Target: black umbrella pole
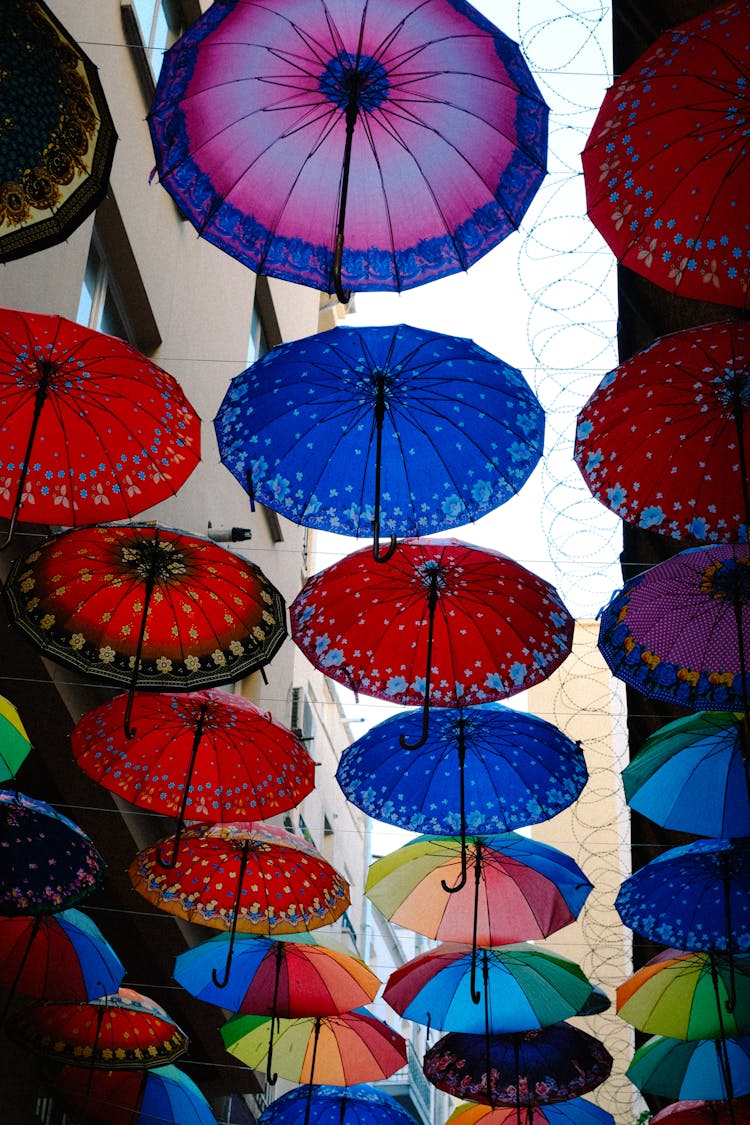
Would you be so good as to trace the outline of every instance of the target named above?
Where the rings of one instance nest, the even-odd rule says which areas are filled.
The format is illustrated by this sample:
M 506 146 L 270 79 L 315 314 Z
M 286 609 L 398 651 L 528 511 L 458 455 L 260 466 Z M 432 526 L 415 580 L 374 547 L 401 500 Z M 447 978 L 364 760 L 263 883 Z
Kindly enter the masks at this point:
M 445 881 L 441 879 L 441 886 L 449 894 L 458 892 L 465 886 L 467 879 L 466 815 L 465 808 L 465 721 L 462 713 L 459 719 L 458 753 L 459 761 L 459 794 L 460 816 L 461 854 L 461 872 L 458 881 L 451 887 Z
M 6 548 L 12 540 L 18 515 L 21 507 L 31 454 L 35 439 L 42 409 L 46 400 L 50 378 L 56 367 L 48 360 L 40 360 L 37 365 L 39 373 L 39 381 L 35 395 L 34 408 L 25 454 L 21 465 L 14 503 L 10 519 L 10 525 L 6 539 L 0 545 L 0 549 Z
M 309 1125 L 309 1122 L 315 1065 L 320 1031 L 320 1017 L 316 1017 L 314 1027 L 314 1032 L 313 1049 L 310 1070 L 310 1080 L 308 1084 L 308 1092 L 305 1111 L 304 1125 Z
M 172 869 L 176 866 L 181 836 L 185 821 L 185 816 L 192 777 L 199 747 L 204 730 L 206 716 L 208 704 L 202 703 L 191 749 L 191 756 L 184 784 L 178 816 L 171 860 L 166 860 L 161 849 L 157 849 L 157 861 L 162 868 Z
M 375 409 L 376 438 L 375 491 L 373 530 L 373 557 L 376 562 L 386 562 L 391 558 L 398 546 L 395 534 L 391 534 L 389 545 L 384 554 L 380 555 L 379 544 L 380 534 L 382 455 L 382 440 L 385 415 L 385 383 L 383 371 L 377 371 L 377 391 Z
M 214 967 L 212 971 L 213 984 L 218 988 L 225 988 L 229 981 L 241 899 L 243 878 L 247 867 L 249 848 L 249 840 L 245 839 L 242 844 L 242 851 L 238 875 L 237 887 L 231 921 L 229 945 L 223 978 L 220 980 Z
M 130 740 L 135 737 L 136 731 L 131 725 L 132 710 L 146 629 L 148 612 L 157 576 L 152 571 L 146 579 L 142 614 L 137 642 L 133 668 L 123 720 L 124 733 L 126 738 Z
M 346 132 L 341 184 L 341 191 L 334 249 L 333 272 L 334 291 L 341 304 L 347 304 L 351 298 L 351 291 L 344 290 L 341 277 L 344 241 L 344 232 L 353 138 L 358 112 L 359 85 L 357 81 L 358 71 L 353 71 L 352 82 L 346 112 Z
M 399 737 L 400 745 L 407 750 L 420 748 L 426 743 L 428 736 L 430 689 L 431 685 L 432 657 L 435 615 L 438 597 L 437 586 L 438 576 L 437 571 L 433 571 L 430 576 L 430 584 L 427 603 L 428 623 L 427 652 L 425 682 L 425 693 L 422 714 L 422 728 L 420 738 L 416 743 L 408 743 L 402 733 Z

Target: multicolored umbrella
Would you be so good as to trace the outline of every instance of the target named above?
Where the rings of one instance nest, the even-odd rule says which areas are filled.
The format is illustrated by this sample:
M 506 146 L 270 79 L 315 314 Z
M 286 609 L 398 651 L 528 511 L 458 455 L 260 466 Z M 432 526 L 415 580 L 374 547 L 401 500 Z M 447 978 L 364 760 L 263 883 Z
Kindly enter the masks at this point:
M 239 822 L 189 826 L 183 834 L 183 844 L 173 868 L 166 870 L 158 859 L 165 843 L 174 841 L 171 837 L 139 852 L 129 868 L 130 880 L 137 891 L 162 910 L 192 922 L 229 931 L 232 939 L 237 931 L 269 936 L 315 929 L 335 921 L 349 905 L 349 885 L 306 840 L 271 824 Z M 230 979 L 234 941 L 229 942 L 226 966 L 222 980 L 212 972 L 213 983 L 223 989 Z
M 730 1038 L 723 1045 L 719 1039 L 684 1041 L 666 1037 L 654 1036 L 636 1050 L 625 1075 L 643 1092 L 673 1099 L 696 1099 L 725 1100 L 750 1094 L 750 1037 Z
M 549 1105 L 530 1107 L 524 1117 L 525 1125 L 617 1125 L 612 1115 L 594 1103 L 582 1098 L 574 1098 L 567 1101 Z M 466 1103 L 457 1107 L 446 1120 L 445 1125 L 516 1125 L 517 1115 L 514 1109 Z
M 0 916 L 16 916 L 54 913 L 75 905 L 99 886 L 104 873 L 104 861 L 91 840 L 78 826 L 47 803 L 20 793 L 0 789 L 0 848 L 3 858 L 3 868 L 0 877 Z
M 217 1125 L 217 1120 L 200 1090 L 186 1074 L 172 1064 L 132 1071 L 98 1069 L 84 1072 L 80 1068 L 65 1066 L 60 1068 L 52 1084 L 56 1096 L 62 1100 L 74 1115 L 93 1113 L 97 1122 L 104 1122 L 108 1125 Z
M 54 535 L 14 562 L 3 590 L 12 623 L 49 658 L 93 677 L 128 686 L 131 697 L 135 689 L 188 691 L 234 681 L 268 664 L 286 637 L 285 608 L 282 597 L 256 565 L 207 539 L 152 524 L 90 526 Z M 127 735 L 133 735 L 127 708 L 125 718 Z
M 7 125 L 0 137 L 0 213 L 3 228 L 0 237 L 0 261 L 8 262 L 66 240 L 103 199 L 107 190 L 117 136 L 95 66 L 42 0 L 5 0 L 0 9 L 0 68 L 3 74 L 0 110 Z
M 0 516 L 11 519 L 11 532 L 16 519 L 49 524 L 75 525 L 130 518 L 175 494 L 200 462 L 200 421 L 177 381 L 125 341 L 57 316 L 3 309 L 0 313 L 0 431 L 3 453 L 0 463 Z
M 279 12 L 256 0 L 230 1 L 205 12 L 166 55 L 148 117 L 160 180 L 202 236 L 256 271 L 348 297 L 344 290 L 402 290 L 463 270 L 517 228 L 546 171 L 547 109 L 517 45 L 470 6 L 457 0 L 432 0 L 428 5 L 352 3 L 348 0 L 301 0 Z
M 187 1051 L 189 1044 L 187 1037 L 167 1014 L 162 1007 L 146 996 L 127 988 L 121 988 L 115 994 L 82 1003 L 35 1001 L 17 1013 L 9 1030 L 15 1040 L 53 1060 L 79 1067 L 113 1069 L 140 1069 L 163 1065 L 179 1057 Z
M 99 784 L 135 805 L 179 819 L 175 838 L 178 846 L 185 820 L 220 822 L 267 818 L 296 806 L 314 787 L 315 764 L 302 742 L 288 729 L 244 697 L 218 688 L 184 694 L 137 694 L 133 699 L 131 715 L 137 734 L 132 740 L 124 736 L 124 718 L 129 698 L 123 694 L 85 714 L 71 734 L 71 748 L 78 765 Z
M 750 520 L 749 474 L 750 470 L 750 326 L 743 321 L 703 325 L 664 336 L 608 374 L 579 413 L 575 457 L 588 486 L 595 497 L 628 523 L 679 539 L 725 542 L 746 538 Z
M 17 709 L 13 703 L 4 697 L 0 695 L 0 782 L 4 782 L 13 778 L 30 751 L 31 744 Z
M 647 696 L 695 710 L 750 711 L 750 658 L 744 638 L 750 637 L 750 556 L 747 545 L 719 545 L 685 550 L 633 578 L 612 599 L 601 615 L 599 647 L 613 674 Z
M 404 705 L 423 705 L 423 728 L 420 742 L 401 744 L 414 750 L 426 741 L 429 706 L 461 707 L 511 696 L 547 678 L 571 651 L 573 620 L 554 589 L 542 579 L 499 552 L 474 547 L 456 539 L 401 540 L 387 567 L 376 563 L 369 548 L 355 552 L 308 579 L 290 609 L 293 639 L 314 666 L 349 689 Z
M 578 1014 L 592 992 L 592 985 L 578 965 L 548 949 L 535 948 L 530 942 L 477 950 L 476 959 L 481 983 L 476 997 L 472 991 L 473 959 L 471 950 L 464 946 L 442 944 L 413 958 L 391 973 L 382 997 L 393 1009 L 406 1018 L 432 1027 L 476 1034 L 493 1034 L 528 1030 L 548 1025 Z
M 544 411 L 521 373 L 470 341 L 404 325 L 392 327 L 343 328 L 277 346 L 232 381 L 215 420 L 221 459 L 252 497 L 301 525 L 349 535 L 374 537 L 376 555 L 381 531 L 394 537 L 426 535 L 466 524 L 493 510 L 520 490 L 543 453 Z
M 696 1100 L 684 1100 L 673 1103 L 650 1118 L 650 1125 L 750 1125 L 750 1100 L 736 1100 L 731 1103 L 724 1101 Z
M 630 807 L 661 826 L 672 830 L 725 838 L 750 836 L 750 755 L 745 740 L 745 729 L 742 714 L 709 711 L 683 717 L 666 725 L 648 738 L 622 773 L 625 795 Z
M 744 139 L 746 86 L 750 69 L 750 17 L 745 0 L 730 0 L 660 36 L 617 80 L 605 96 L 582 155 L 589 215 L 621 263 L 676 295 L 746 308 L 748 302 L 750 205 L 746 191 L 747 153 Z
M 730 1037 L 750 1033 L 750 956 L 738 954 L 730 961 L 726 954 L 711 952 L 682 952 L 671 948 L 658 954 L 617 988 L 617 1012 L 620 1017 L 643 1032 L 687 1040 Z
M 312 1091 L 307 1087 L 299 1087 L 291 1090 L 268 1105 L 259 1118 L 259 1125 L 299 1125 L 305 1111 L 310 1125 L 415 1125 L 415 1118 L 403 1108 L 397 1100 L 386 1092 L 371 1085 L 363 1084 L 348 1087 L 332 1086 L 322 1084 L 315 1086 Z
M 612 1057 L 599 1040 L 564 1022 L 543 1029 L 505 1035 L 471 1035 L 460 1033 L 449 1033 L 432 1046 L 425 1055 L 423 1069 L 426 1077 L 435 1085 L 453 1096 L 496 1107 L 503 1106 L 515 1109 L 517 1124 L 521 1125 L 528 1107 L 566 1101 L 594 1089 L 608 1078 L 613 1062 Z

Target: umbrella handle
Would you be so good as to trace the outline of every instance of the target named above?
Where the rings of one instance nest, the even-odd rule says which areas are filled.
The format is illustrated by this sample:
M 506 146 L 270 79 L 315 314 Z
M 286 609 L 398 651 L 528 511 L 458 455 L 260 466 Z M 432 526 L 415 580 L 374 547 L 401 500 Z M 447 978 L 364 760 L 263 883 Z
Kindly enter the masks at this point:
M 185 779 L 177 821 L 177 826 L 172 853 L 171 861 L 165 860 L 161 849 L 157 849 L 157 861 L 162 868 L 173 870 L 176 865 L 179 846 L 182 832 L 184 825 L 190 786 L 199 747 L 205 727 L 205 720 L 208 709 L 208 704 L 204 702 L 201 706 L 191 749 L 191 755 Z
M 242 853 L 238 875 L 236 895 L 232 913 L 232 920 L 229 933 L 229 945 L 223 978 L 220 980 L 215 968 L 212 968 L 212 979 L 215 986 L 220 989 L 228 985 L 230 976 L 240 903 L 243 880 L 248 860 L 249 848 L 249 840 L 245 839 L 242 844 Z
M 403 733 L 399 737 L 400 746 L 407 750 L 418 749 L 426 743 L 428 735 L 429 709 L 432 665 L 432 657 L 435 615 L 438 597 L 438 573 L 435 569 L 430 575 L 430 582 L 427 605 L 428 619 L 427 653 L 426 660 L 425 688 L 422 719 L 422 726 L 421 737 L 416 743 L 410 744 L 404 738 Z
M 465 785 L 465 719 L 462 711 L 459 718 L 458 745 L 459 769 L 459 794 L 460 816 L 461 854 L 461 874 L 458 882 L 451 887 L 442 879 L 441 886 L 449 894 L 458 892 L 465 886 L 467 879 L 466 834 Z M 475 1004 L 479 1002 L 477 994 L 475 999 L 474 989 L 472 980 L 472 998 Z
M 398 544 L 395 534 L 391 533 L 389 546 L 382 556 L 379 551 L 382 455 L 382 447 L 383 427 L 386 409 L 385 390 L 385 371 L 377 370 L 375 374 L 376 380 L 376 399 L 374 411 L 374 416 L 376 431 L 375 476 L 374 484 L 375 492 L 373 528 L 373 557 L 375 562 L 380 563 L 387 562 L 396 551 Z
M 178 854 L 180 843 L 183 824 L 184 822 L 180 819 L 174 839 L 171 859 L 167 860 L 165 854 L 161 848 L 157 848 L 156 855 L 157 861 L 160 867 L 164 869 L 173 870 L 177 864 Z
M 269 1041 L 266 1074 L 266 1081 L 267 1085 L 274 1086 L 278 1080 L 278 1073 L 272 1073 L 272 1064 L 274 1040 L 274 1024 L 277 1023 L 277 1018 L 272 1014 Z
M 392 533 L 390 537 L 390 542 L 383 555 L 379 554 L 379 526 L 374 525 L 373 557 L 375 562 L 380 563 L 387 562 L 393 555 L 398 547 L 398 541 L 396 535 Z

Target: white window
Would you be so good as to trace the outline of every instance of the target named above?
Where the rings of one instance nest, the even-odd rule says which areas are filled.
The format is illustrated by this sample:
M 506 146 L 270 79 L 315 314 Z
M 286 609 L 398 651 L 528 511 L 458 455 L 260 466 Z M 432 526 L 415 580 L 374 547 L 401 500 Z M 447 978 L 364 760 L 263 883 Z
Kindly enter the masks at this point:
M 262 356 L 269 350 L 261 317 L 257 304 L 253 306 L 246 361 L 249 366 Z
M 175 42 L 182 30 L 182 21 L 177 0 L 131 0 L 138 24 L 141 39 L 153 76 L 157 78 L 161 67 L 165 50 Z
M 95 235 L 90 246 L 76 320 L 80 323 L 96 330 L 134 342 L 119 298 L 114 281 Z

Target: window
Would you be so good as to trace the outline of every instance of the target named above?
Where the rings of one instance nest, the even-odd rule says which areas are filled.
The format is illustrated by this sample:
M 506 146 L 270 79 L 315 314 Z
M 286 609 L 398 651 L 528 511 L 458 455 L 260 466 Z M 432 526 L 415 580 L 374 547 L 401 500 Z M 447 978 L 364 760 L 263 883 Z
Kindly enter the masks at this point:
M 267 353 L 269 349 L 261 316 L 257 303 L 254 303 L 252 313 L 251 322 L 246 361 L 249 366 L 262 356 Z
M 290 726 L 299 739 L 303 741 L 308 752 L 312 755 L 314 746 L 316 722 L 312 706 L 303 688 L 292 688 L 292 701 Z
M 135 13 L 140 37 L 153 77 L 158 78 L 165 50 L 175 42 L 182 30 L 182 22 L 177 0 L 132 0 L 132 7 Z
M 89 251 L 76 320 L 87 327 L 134 342 L 132 335 L 127 326 L 127 321 L 118 298 L 115 284 L 95 235 Z

